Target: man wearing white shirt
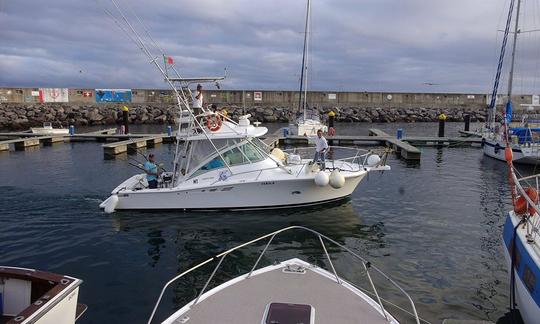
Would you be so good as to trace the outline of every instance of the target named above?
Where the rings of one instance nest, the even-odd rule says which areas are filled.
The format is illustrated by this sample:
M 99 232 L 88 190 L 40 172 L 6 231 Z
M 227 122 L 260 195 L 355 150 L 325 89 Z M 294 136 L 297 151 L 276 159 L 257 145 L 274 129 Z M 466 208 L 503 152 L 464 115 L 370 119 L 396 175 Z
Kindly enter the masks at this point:
M 319 160 L 321 160 L 322 166 L 321 165 L 323 171 L 325 168 L 325 159 L 326 153 L 328 149 L 328 145 L 327 140 L 322 136 L 323 132 L 320 128 L 317 132 L 317 137 L 315 138 L 316 150 L 313 161 L 313 163 L 315 163 Z
M 192 104 L 195 116 L 202 113 L 203 101 L 204 98 L 203 94 L 202 85 L 198 83 L 196 92 L 193 98 Z

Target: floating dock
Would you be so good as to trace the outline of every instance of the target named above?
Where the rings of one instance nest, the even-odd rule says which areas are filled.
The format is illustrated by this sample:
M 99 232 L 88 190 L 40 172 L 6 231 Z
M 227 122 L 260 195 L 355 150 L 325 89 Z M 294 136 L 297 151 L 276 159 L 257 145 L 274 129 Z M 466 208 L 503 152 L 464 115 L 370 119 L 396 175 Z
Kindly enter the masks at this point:
M 60 142 L 96 141 L 108 144 L 102 144 L 105 159 L 109 159 L 124 153 L 133 153 L 140 149 L 154 146 L 160 143 L 173 143 L 176 139 L 175 134 L 160 133 L 156 134 L 116 134 L 116 128 L 111 128 L 91 132 L 69 135 L 41 135 L 28 132 L 0 133 L 0 138 L 8 138 L 8 140 L 0 141 L 0 151 L 9 151 L 11 146 L 18 150 L 24 150 L 31 147 L 40 147 L 40 144 L 49 145 Z M 447 137 L 409 136 L 399 139 L 377 128 L 371 128 L 368 136 L 354 136 L 340 135 L 327 137 L 329 144 L 336 146 L 359 146 L 374 145 L 391 147 L 397 155 L 406 160 L 419 161 L 422 153 L 418 146 L 440 146 L 456 147 L 477 145 L 479 147 L 481 143 L 481 137 L 479 133 L 466 131 L 460 131 L 461 135 L 466 137 Z M 279 130 L 273 134 L 261 139 L 271 148 L 290 145 L 306 145 L 310 143 L 307 136 L 279 136 L 283 132 Z
M 150 147 L 154 147 L 155 145 L 163 142 L 163 137 L 160 135 L 154 136 L 142 137 L 121 141 L 111 143 L 102 145 L 104 151 L 104 155 L 105 159 L 110 159 L 119 154 L 126 153 L 134 153 L 143 148 Z
M 392 137 L 388 134 L 381 130 L 373 128 L 369 130 L 370 137 L 375 137 L 384 138 L 386 145 L 392 147 L 395 153 L 400 156 L 406 160 L 420 160 L 421 155 L 421 151 L 417 148 L 411 145 L 404 140 L 397 139 Z

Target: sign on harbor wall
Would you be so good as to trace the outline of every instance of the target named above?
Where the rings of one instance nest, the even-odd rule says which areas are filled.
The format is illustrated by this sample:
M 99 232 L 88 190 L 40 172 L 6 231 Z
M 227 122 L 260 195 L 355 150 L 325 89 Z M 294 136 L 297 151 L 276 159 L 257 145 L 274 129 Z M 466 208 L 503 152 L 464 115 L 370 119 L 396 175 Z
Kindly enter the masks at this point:
M 255 101 L 262 101 L 262 92 L 254 92 L 253 99 Z
M 96 102 L 131 102 L 132 98 L 132 93 L 131 89 L 95 89 L 95 94 Z
M 39 101 L 43 103 L 52 102 L 68 102 L 69 100 L 68 88 L 40 88 L 39 91 Z

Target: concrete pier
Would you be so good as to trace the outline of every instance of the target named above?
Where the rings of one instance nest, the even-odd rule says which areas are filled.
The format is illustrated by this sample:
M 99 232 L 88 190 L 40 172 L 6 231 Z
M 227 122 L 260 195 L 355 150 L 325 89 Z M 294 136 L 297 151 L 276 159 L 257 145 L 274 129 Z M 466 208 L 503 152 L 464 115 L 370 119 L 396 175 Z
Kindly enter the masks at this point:
M 104 152 L 104 158 L 109 159 L 113 158 L 117 155 L 124 153 L 136 153 L 140 149 L 146 148 L 147 146 L 152 147 L 164 141 L 162 135 L 155 136 L 143 137 L 116 142 L 102 145 Z

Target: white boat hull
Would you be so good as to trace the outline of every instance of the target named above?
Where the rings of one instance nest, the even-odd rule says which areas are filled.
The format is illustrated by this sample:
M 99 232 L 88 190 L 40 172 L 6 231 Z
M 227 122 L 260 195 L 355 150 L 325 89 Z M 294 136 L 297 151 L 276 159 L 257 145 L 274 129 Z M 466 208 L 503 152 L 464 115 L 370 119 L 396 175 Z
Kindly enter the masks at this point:
M 535 165 L 540 163 L 540 149 L 537 145 L 533 145 L 528 147 L 514 144 L 511 144 L 512 149 L 513 153 L 513 163 Z M 505 162 L 505 145 L 503 142 L 491 139 L 484 138 L 483 151 L 485 155 Z
M 153 210 L 158 209 L 203 210 L 222 209 L 236 210 L 243 209 L 285 208 L 287 207 L 320 204 L 345 198 L 350 196 L 367 172 L 361 170 L 346 178 L 345 185 L 341 188 L 335 189 L 328 185 L 321 187 L 315 184 L 313 178 L 272 181 L 240 182 L 219 182 L 215 186 L 193 189 L 163 188 L 132 191 L 118 192 L 102 203 L 101 208 L 105 207 L 113 197 L 118 196 L 118 201 L 115 206 L 115 210 L 132 209 L 140 210 L 147 209 Z
M 532 275 L 537 277 L 540 261 L 536 244 L 532 245 L 527 243 L 524 230 L 520 227 L 517 232 L 516 241 L 520 241 L 515 245 L 518 247 L 520 256 L 519 259 L 520 263 L 518 267 L 522 273 L 520 274 L 515 268 L 510 271 L 514 271 L 515 279 L 515 292 L 516 302 L 522 318 L 525 324 L 530 324 L 537 323 L 540 318 L 540 308 L 538 304 L 533 298 L 531 293 L 524 284 L 523 273 L 525 265 L 531 271 Z M 511 216 L 507 216 L 511 219 L 512 223 L 507 220 L 504 231 L 504 237 L 503 241 L 505 245 L 503 248 L 508 269 L 511 269 L 511 256 L 509 250 L 513 234 L 513 228 L 517 225 L 519 221 L 515 214 L 511 213 Z
M 67 129 L 59 129 L 41 128 L 31 128 L 31 132 L 36 134 L 53 135 L 69 135 L 69 130 Z
M 319 129 L 321 129 L 326 134 L 328 130 L 328 127 L 317 120 L 308 119 L 289 126 L 289 130 L 291 135 L 308 136 L 316 136 Z

